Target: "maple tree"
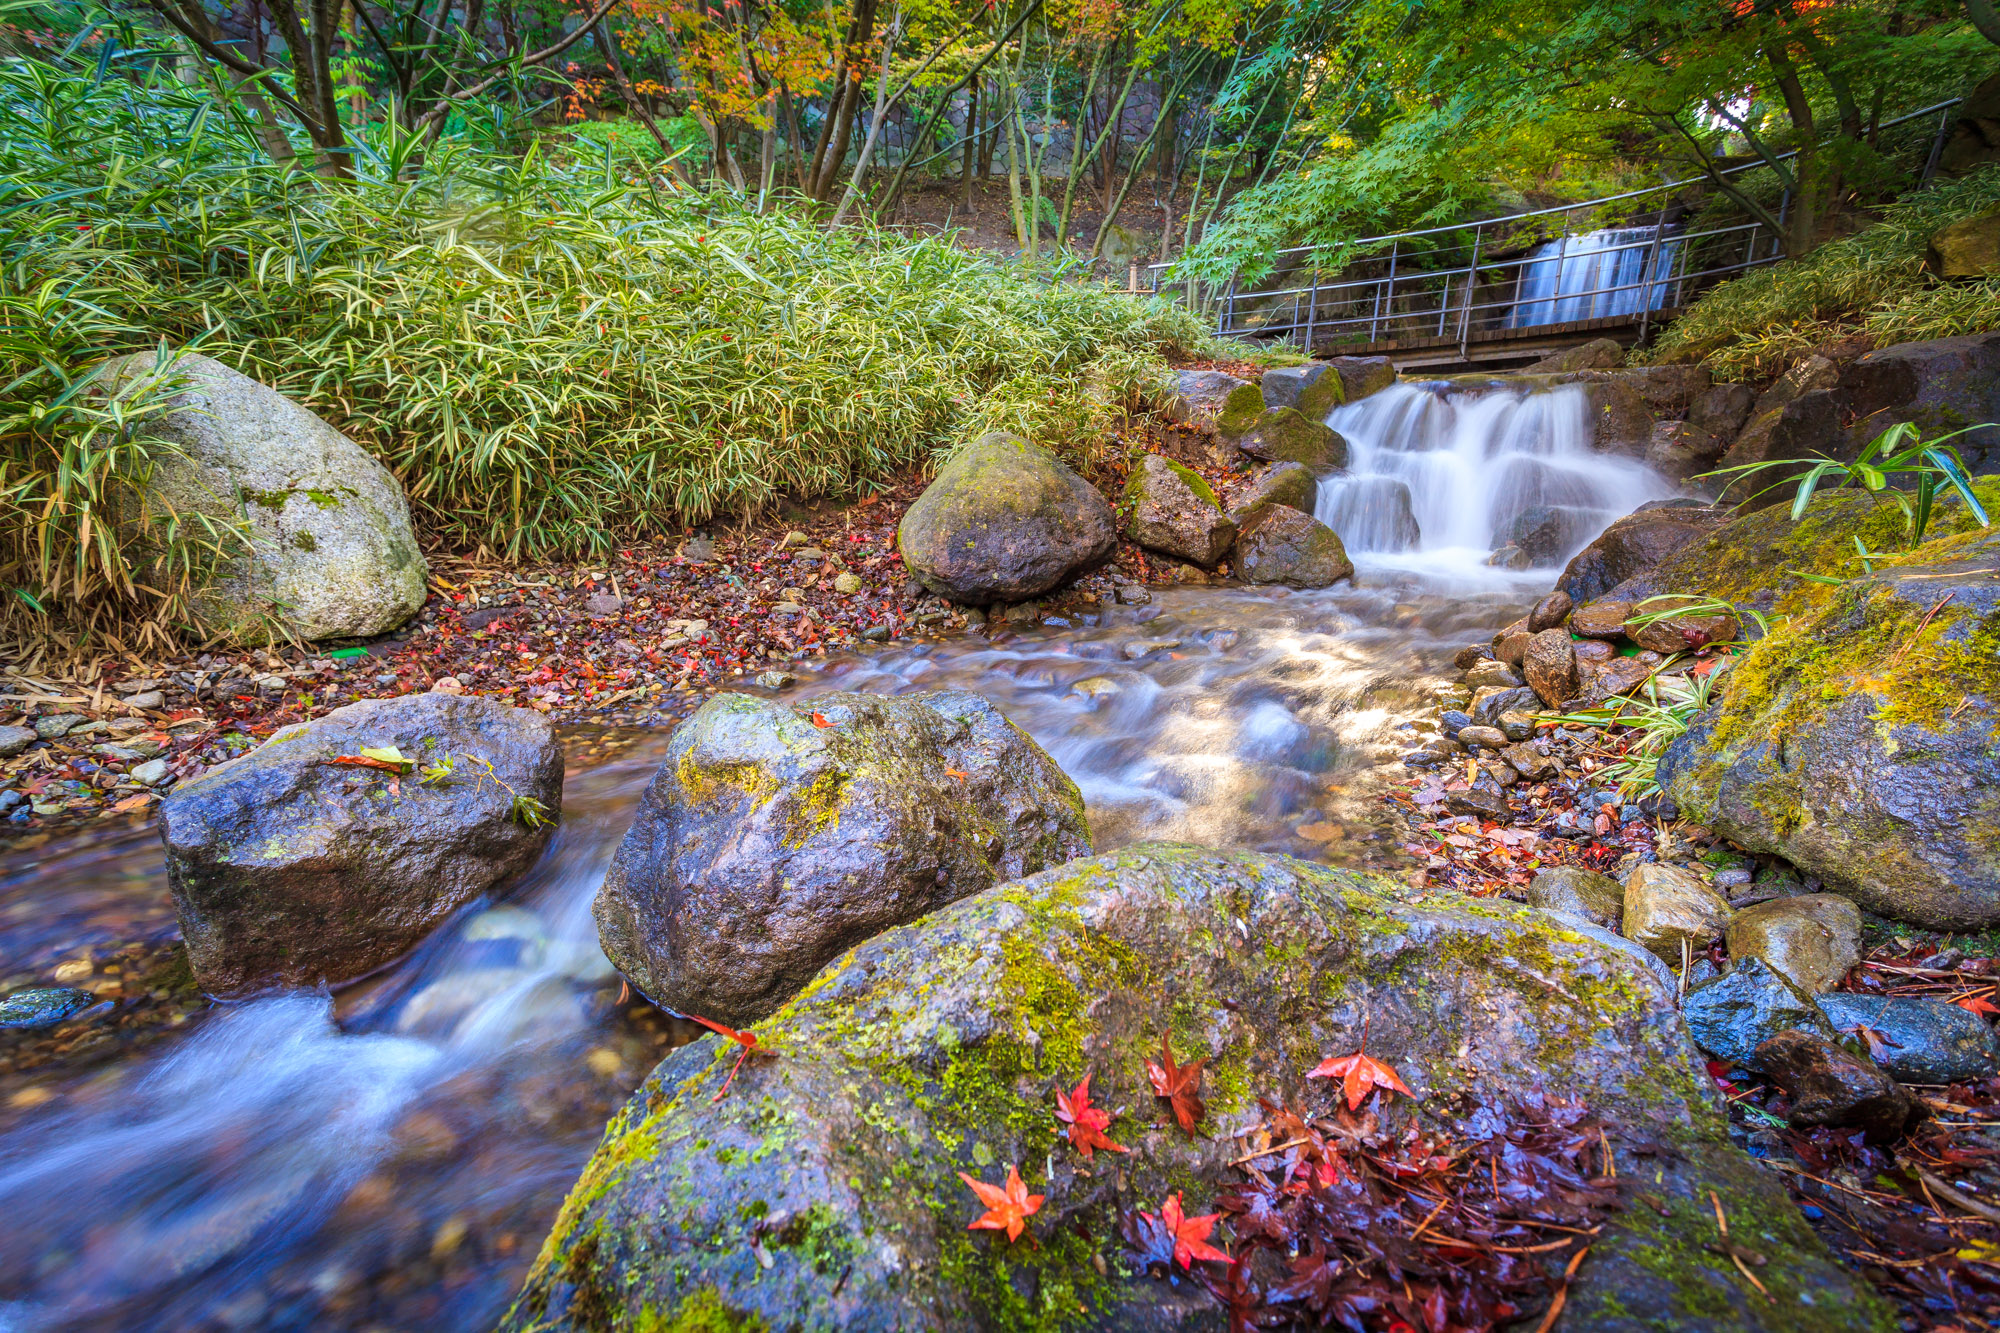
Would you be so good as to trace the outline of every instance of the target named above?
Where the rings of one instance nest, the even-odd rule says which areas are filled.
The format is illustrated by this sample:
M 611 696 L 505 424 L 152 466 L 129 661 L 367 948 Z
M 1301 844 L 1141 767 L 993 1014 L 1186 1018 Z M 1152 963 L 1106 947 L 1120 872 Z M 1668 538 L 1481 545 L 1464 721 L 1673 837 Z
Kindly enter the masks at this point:
M 1069 1142 L 1089 1161 L 1095 1148 L 1120 1153 L 1129 1153 L 1129 1149 L 1112 1141 L 1106 1134 L 1112 1117 L 1110 1113 L 1091 1104 L 1089 1094 L 1090 1075 L 1086 1074 L 1071 1092 L 1066 1094 L 1059 1087 L 1056 1091 L 1057 1109 L 1056 1118 L 1067 1126 L 1066 1132 Z
M 981 1182 L 963 1171 L 958 1176 L 977 1195 L 987 1210 L 968 1224 L 968 1230 L 1005 1230 L 1009 1243 L 1016 1241 L 1025 1229 L 1025 1219 L 1040 1211 L 1045 1195 L 1029 1194 L 1017 1168 L 1010 1164 L 1004 1187 Z
M 1308 1078 L 1341 1079 L 1348 1110 L 1358 1110 L 1362 1102 L 1378 1088 L 1412 1097 L 1416 1096 L 1391 1066 L 1366 1055 L 1367 1023 L 1365 1019 L 1360 1049 L 1348 1056 L 1327 1058 L 1307 1074 Z
M 1168 1038 L 1163 1034 L 1160 1062 L 1147 1061 L 1147 1070 L 1156 1096 L 1167 1101 L 1176 1120 L 1185 1133 L 1193 1137 L 1196 1128 L 1205 1117 L 1205 1105 L 1200 1095 L 1202 1072 L 1207 1057 L 1201 1057 L 1185 1065 L 1177 1065 L 1172 1054 Z

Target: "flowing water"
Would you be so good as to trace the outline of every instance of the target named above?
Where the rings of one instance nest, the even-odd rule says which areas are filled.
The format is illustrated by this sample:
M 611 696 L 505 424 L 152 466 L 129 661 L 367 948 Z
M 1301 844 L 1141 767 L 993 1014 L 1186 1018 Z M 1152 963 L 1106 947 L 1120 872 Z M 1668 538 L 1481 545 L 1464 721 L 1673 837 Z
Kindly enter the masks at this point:
M 571 773 L 560 832 L 543 862 L 499 901 L 475 904 L 397 968 L 337 997 L 302 993 L 213 1008 L 142 1053 L 50 1084 L 0 1117 L 0 1329 L 488 1329 L 504 1308 L 608 1115 L 669 1039 L 656 1015 L 618 1002 L 618 983 L 596 946 L 588 904 L 666 738 L 652 732 L 611 761 Z M 1483 566 L 1491 538 L 1522 506 L 1560 502 L 1608 517 L 1666 488 L 1586 449 L 1580 392 L 1447 398 L 1432 389 L 1397 387 L 1332 417 L 1354 445 L 1354 476 L 1324 486 L 1320 512 L 1354 535 L 1356 586 L 1311 593 L 1209 586 L 1162 590 L 1149 606 L 1105 608 L 1080 621 L 843 655 L 814 665 L 788 694 L 969 688 L 989 696 L 1052 753 L 1083 790 L 1100 850 L 1149 837 L 1282 851 L 1345 865 L 1395 867 L 1381 794 L 1400 725 L 1427 700 L 1453 650 L 1504 623 L 1550 576 Z M 43 968 L 85 945 L 172 931 L 157 843 L 144 831 L 51 843 L 0 879 L 0 974 Z
M 1515 304 L 1508 316 L 1507 327 L 1524 327 L 1637 313 L 1645 308 L 1660 309 L 1669 302 L 1671 275 L 1682 241 L 1658 226 L 1598 230 L 1545 243 L 1535 248 L 1523 265 Z

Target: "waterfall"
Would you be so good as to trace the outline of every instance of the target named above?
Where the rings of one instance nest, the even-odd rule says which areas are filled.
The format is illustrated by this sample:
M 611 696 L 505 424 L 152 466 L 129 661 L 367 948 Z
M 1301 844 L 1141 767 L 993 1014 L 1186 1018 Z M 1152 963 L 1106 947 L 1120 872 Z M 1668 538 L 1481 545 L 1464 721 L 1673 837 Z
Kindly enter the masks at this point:
M 1397 384 L 1329 414 L 1326 422 L 1350 442 L 1349 469 L 1321 480 L 1315 515 L 1341 536 L 1351 555 L 1367 564 L 1436 569 L 1475 577 L 1492 550 L 1516 542 L 1537 566 L 1559 565 L 1612 521 L 1641 504 L 1675 494 L 1665 479 L 1636 460 L 1595 452 L 1588 392 L 1575 384 L 1532 393 L 1501 387 L 1472 392 L 1450 392 L 1445 384 Z
M 1545 243 L 1534 250 L 1522 266 L 1516 301 L 1507 318 L 1507 327 L 1524 327 L 1637 313 L 1644 308 L 1661 309 L 1670 291 L 1665 279 L 1671 274 L 1681 239 L 1660 234 L 1658 226 L 1600 230 Z

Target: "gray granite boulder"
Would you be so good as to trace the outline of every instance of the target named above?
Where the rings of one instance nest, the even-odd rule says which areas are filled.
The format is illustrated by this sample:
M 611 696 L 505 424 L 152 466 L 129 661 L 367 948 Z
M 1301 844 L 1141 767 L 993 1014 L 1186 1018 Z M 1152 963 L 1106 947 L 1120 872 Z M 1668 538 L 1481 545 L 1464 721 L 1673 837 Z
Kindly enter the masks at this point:
M 1226 555 L 1236 535 L 1236 524 L 1226 515 L 1212 488 L 1195 472 L 1160 455 L 1148 453 L 1133 472 L 1124 494 L 1127 516 L 1124 529 L 1134 542 L 1148 549 L 1211 569 Z

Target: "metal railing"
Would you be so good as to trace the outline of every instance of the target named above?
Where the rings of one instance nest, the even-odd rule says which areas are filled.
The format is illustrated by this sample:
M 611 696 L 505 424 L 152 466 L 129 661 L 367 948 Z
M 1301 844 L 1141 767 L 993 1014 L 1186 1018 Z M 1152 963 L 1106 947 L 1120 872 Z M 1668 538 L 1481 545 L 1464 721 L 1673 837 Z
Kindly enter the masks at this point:
M 1631 236 L 1609 244 L 1574 228 L 1576 218 L 1598 219 L 1605 207 L 1683 190 L 1767 165 L 1758 160 L 1622 194 L 1496 218 L 1358 239 L 1339 246 L 1339 252 L 1372 251 L 1333 270 L 1286 268 L 1286 260 L 1324 253 L 1318 246 L 1278 250 L 1280 288 L 1242 291 L 1233 279 L 1203 301 L 1195 283 L 1187 286 L 1190 304 L 1214 304 L 1217 333 L 1299 338 L 1309 350 L 1320 342 L 1457 344 L 1462 356 L 1472 340 L 1504 339 L 1521 329 L 1547 332 L 1569 325 L 1614 327 L 1637 324 L 1642 342 L 1655 321 L 1671 314 L 1720 281 L 1784 258 L 1785 237 L 1759 220 L 1683 233 L 1660 212 L 1649 222 L 1614 228 Z M 1933 175 L 1958 97 L 1882 122 L 1882 130 L 1938 114 L 1938 124 L 1922 174 L 1925 182 Z M 1561 231 L 1530 247 L 1523 223 L 1561 215 Z M 1147 266 L 1150 289 L 1157 295 L 1173 280 L 1171 263 Z M 1576 286 L 1567 281 L 1576 260 L 1587 260 Z M 1781 200 L 1776 221 L 1782 226 L 1789 211 L 1789 192 Z M 1538 279 L 1552 272 L 1555 282 L 1545 293 Z

